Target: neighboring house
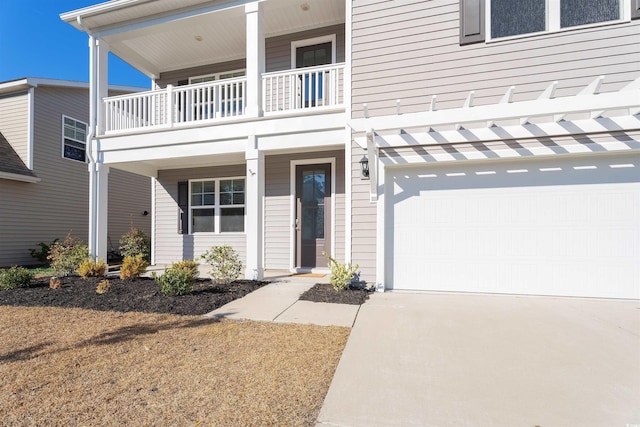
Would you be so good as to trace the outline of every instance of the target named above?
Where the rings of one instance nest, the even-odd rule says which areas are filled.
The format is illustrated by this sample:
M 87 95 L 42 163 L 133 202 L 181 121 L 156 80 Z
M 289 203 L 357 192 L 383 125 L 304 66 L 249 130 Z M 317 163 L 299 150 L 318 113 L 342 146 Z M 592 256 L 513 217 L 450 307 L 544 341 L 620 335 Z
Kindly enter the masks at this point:
M 411 2 L 359 0 L 188 1 L 157 0 L 153 2 L 117 0 L 62 14 L 60 18 L 90 35 L 93 148 L 98 163 L 92 179 L 104 181 L 101 165 L 143 173 L 153 178 L 153 263 L 164 263 L 195 257 L 211 245 L 229 244 L 241 252 L 248 278 L 261 278 L 265 269 L 311 271 L 327 269 L 323 251 L 342 261 L 360 264 L 362 278 L 382 289 L 451 291 L 640 298 L 640 79 L 640 23 L 637 3 L 632 0 L 527 2 L 527 8 L 506 0 L 440 0 Z M 107 54 L 110 50 L 154 80 L 154 91 L 105 99 Z M 93 220 L 98 232 L 90 242 L 95 256 L 105 253 L 106 193 L 96 190 Z
M 89 130 L 89 87 L 88 83 L 35 78 L 25 78 L 0 83 L 0 267 L 16 264 L 25 265 L 37 263 L 30 255 L 29 248 L 40 250 L 39 242 L 49 243 L 56 238 L 63 240 L 68 232 L 86 242 L 88 238 L 89 216 L 89 176 L 86 155 L 86 137 Z M 108 245 L 117 250 L 120 237 L 129 230 L 131 222 L 149 234 L 151 229 L 150 216 L 142 213 L 151 209 L 151 183 L 148 177 L 112 169 L 109 175 L 109 200 Z M 128 87 L 111 87 L 111 94 L 124 94 L 141 89 Z

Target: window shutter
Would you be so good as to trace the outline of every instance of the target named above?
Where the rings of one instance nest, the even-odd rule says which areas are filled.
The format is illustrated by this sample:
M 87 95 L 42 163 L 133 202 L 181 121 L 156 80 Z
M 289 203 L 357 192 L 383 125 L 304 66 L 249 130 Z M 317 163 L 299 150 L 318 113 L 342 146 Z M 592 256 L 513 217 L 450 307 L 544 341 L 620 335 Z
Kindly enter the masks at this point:
M 631 8 L 632 6 L 631 15 L 631 19 L 640 19 L 640 0 L 631 0 Z
M 460 0 L 460 45 L 476 43 L 485 41 L 485 0 Z
M 189 230 L 188 221 L 188 209 L 189 191 L 189 187 L 188 182 L 178 182 L 178 234 L 188 234 Z

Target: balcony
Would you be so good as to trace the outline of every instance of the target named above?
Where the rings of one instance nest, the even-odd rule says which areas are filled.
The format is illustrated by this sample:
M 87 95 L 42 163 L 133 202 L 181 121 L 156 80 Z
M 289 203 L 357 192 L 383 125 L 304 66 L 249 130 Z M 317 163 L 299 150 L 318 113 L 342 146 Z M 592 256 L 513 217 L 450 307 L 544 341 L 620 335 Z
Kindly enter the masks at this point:
M 105 133 L 125 133 L 130 131 L 175 128 L 189 125 L 208 124 L 252 117 L 247 115 L 247 77 L 242 77 L 176 87 L 169 85 L 164 89 L 107 98 L 103 99 L 105 115 Z M 273 116 L 281 114 L 312 114 L 320 111 L 344 108 L 343 84 L 345 63 L 335 64 L 274 72 L 262 74 L 260 81 L 261 93 L 261 111 L 264 116 Z

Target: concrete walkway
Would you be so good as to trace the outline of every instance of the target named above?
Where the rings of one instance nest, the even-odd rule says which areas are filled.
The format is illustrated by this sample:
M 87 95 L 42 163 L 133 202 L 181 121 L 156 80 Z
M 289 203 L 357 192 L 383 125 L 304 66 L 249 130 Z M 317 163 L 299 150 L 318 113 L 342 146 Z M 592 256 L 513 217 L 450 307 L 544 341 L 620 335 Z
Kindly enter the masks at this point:
M 640 301 L 460 294 L 388 293 L 375 293 L 361 308 L 320 413 L 317 426 L 543 426 L 605 426 L 640 427 Z
M 317 283 L 328 283 L 328 275 L 321 277 L 292 276 L 287 273 L 270 272 L 264 279 L 272 282 L 242 298 L 231 302 L 217 309 L 206 315 L 207 317 L 218 318 L 244 319 L 262 321 L 271 321 L 281 323 L 289 323 L 312 324 L 324 326 L 339 326 L 352 327 L 360 307 L 356 305 L 321 303 L 306 301 L 298 301 L 300 295 Z

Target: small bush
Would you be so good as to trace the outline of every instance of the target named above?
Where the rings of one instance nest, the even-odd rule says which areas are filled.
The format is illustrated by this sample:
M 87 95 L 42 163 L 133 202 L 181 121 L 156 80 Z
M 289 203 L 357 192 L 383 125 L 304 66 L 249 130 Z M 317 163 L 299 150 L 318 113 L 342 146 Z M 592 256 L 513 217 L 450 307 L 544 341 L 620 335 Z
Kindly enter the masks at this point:
M 7 269 L 0 270 L 0 289 L 5 290 L 31 286 L 30 285 L 35 275 L 30 271 L 22 267 L 17 266 L 13 266 Z
M 172 264 L 171 268 L 165 268 L 164 272 L 161 276 L 157 276 L 154 272 L 152 275 L 153 279 L 160 287 L 161 292 L 165 295 L 184 295 L 189 294 L 193 291 L 195 279 L 197 278 L 198 274 L 197 268 L 198 264 L 194 261 L 180 261 L 180 262 Z
M 231 246 L 215 246 L 201 255 L 201 256 L 211 267 L 210 274 L 216 283 L 227 284 L 238 278 L 242 271 L 242 263 L 237 252 Z
M 41 242 L 37 244 L 40 248 L 40 250 L 34 249 L 28 249 L 32 257 L 42 264 L 48 265 L 49 263 L 48 256 L 50 252 L 51 247 L 60 240 L 56 238 L 52 242 L 48 244 L 44 242 Z
M 125 257 L 122 264 L 120 272 L 120 279 L 134 279 L 139 277 L 146 272 L 148 264 L 143 258 L 143 254 L 139 254 L 135 257 L 129 256 Z
M 51 261 L 51 267 L 61 276 L 67 276 L 75 272 L 83 261 L 89 257 L 88 247 L 80 240 L 68 234 L 63 242 L 55 242 L 51 247 L 47 258 Z
M 193 260 L 183 260 L 172 264 L 172 268 L 176 268 L 182 270 L 188 271 L 192 277 L 194 281 L 199 277 L 199 271 L 198 269 L 199 263 Z
M 132 226 L 131 227 L 130 231 L 121 237 L 119 244 L 120 244 L 119 248 L 120 252 L 123 257 L 134 257 L 141 254 L 143 259 L 148 262 L 150 261 L 151 246 L 149 237 L 141 230 Z
M 336 291 L 344 290 L 348 289 L 351 282 L 359 269 L 359 265 L 351 266 L 351 263 L 339 263 L 333 258 L 324 252 L 322 253 L 329 261 L 328 265 L 331 271 L 330 278 L 330 283 Z
M 97 262 L 90 258 L 86 258 L 80 265 L 76 271 L 83 279 L 87 279 L 89 277 L 100 277 L 104 276 L 107 268 L 105 261 L 101 259 L 97 261 Z
M 111 284 L 108 280 L 104 279 L 106 280 L 101 280 L 98 284 L 96 288 L 96 293 L 101 295 L 107 292 L 111 289 Z

